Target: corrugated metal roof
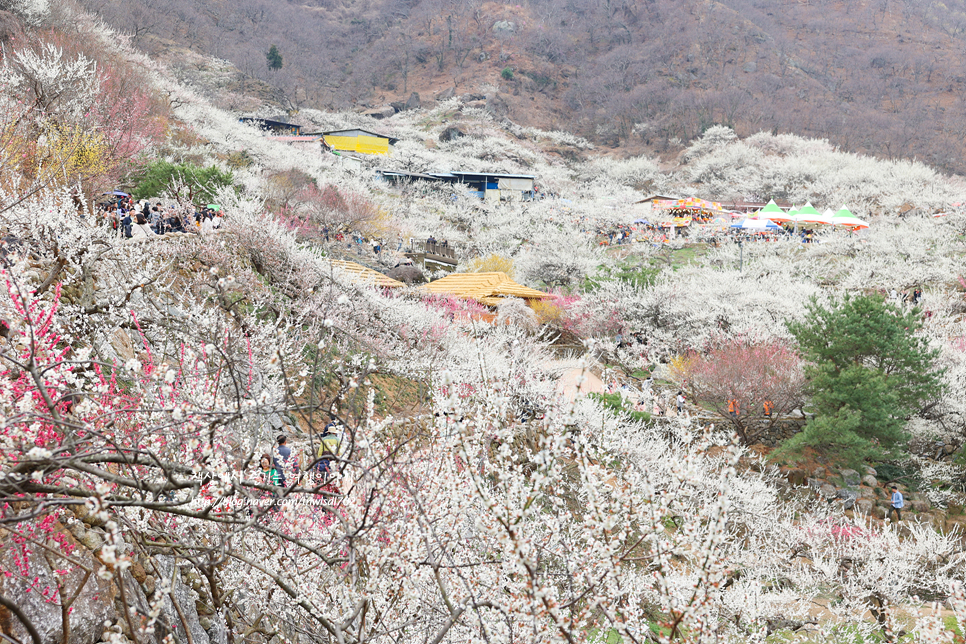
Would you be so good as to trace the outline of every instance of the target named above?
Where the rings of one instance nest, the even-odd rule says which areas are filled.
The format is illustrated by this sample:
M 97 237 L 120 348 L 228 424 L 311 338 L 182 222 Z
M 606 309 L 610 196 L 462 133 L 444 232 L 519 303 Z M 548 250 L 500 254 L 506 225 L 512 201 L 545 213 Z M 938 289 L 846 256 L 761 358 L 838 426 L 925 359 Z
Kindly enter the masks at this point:
M 430 179 L 435 179 L 439 177 L 432 175 L 414 172 L 382 169 L 375 171 L 385 177 L 402 177 L 407 178 Z
M 429 283 L 421 288 L 425 291 L 431 293 L 452 295 L 456 297 L 475 300 L 487 305 L 497 305 L 504 297 L 516 297 L 529 300 L 546 298 L 549 294 L 523 286 L 513 281 L 504 272 L 488 272 L 486 273 L 455 273 Z
M 321 137 L 302 135 L 296 136 L 274 136 L 270 137 L 271 140 L 288 143 L 293 142 L 306 142 L 304 143 L 318 142 Z
M 388 135 L 378 133 L 368 130 L 360 128 L 349 128 L 345 129 L 335 130 L 315 133 L 310 133 L 326 136 L 355 136 L 366 135 L 389 140 L 389 144 L 393 145 L 399 141 L 399 139 Z
M 373 284 L 380 287 L 387 288 L 404 288 L 405 284 L 376 271 L 354 262 L 339 260 L 330 260 L 332 265 L 349 274 L 354 281 L 367 284 Z
M 451 171 L 445 174 L 461 177 L 466 176 L 484 177 L 507 178 L 535 179 L 535 175 L 499 173 L 485 172 L 455 171 Z
M 679 197 L 673 197 L 665 195 L 657 194 L 652 194 L 644 199 L 634 202 L 634 204 L 641 204 L 654 201 L 655 200 L 677 200 Z

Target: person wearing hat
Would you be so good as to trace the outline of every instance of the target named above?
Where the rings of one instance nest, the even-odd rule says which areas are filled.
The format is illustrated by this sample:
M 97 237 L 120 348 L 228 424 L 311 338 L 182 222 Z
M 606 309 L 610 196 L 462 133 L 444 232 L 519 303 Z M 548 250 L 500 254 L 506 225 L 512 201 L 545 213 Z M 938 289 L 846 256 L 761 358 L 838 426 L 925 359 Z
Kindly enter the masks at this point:
M 897 486 L 893 485 L 891 488 L 892 492 L 891 499 L 891 511 L 895 513 L 896 517 L 896 520 L 901 522 L 901 510 L 904 505 L 904 497 L 898 490 Z

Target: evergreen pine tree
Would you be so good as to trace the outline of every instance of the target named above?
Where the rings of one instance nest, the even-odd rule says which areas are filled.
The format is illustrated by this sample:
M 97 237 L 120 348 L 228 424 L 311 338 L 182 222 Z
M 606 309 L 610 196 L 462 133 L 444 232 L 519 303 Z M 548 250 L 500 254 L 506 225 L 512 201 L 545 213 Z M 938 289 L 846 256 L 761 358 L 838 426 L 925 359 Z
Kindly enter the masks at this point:
M 276 45 L 272 44 L 266 55 L 267 65 L 270 70 L 277 71 L 281 69 L 283 65 L 283 58 Z
M 802 432 L 786 442 L 781 451 L 788 454 L 806 446 L 816 447 L 836 461 L 857 465 L 866 459 L 894 458 L 902 455 L 909 436 L 904 428 L 907 419 L 927 400 L 939 394 L 941 373 L 932 366 L 938 352 L 929 349 L 926 339 L 920 336 L 921 313 L 916 307 L 906 312 L 886 301 L 882 295 L 846 297 L 827 308 L 811 303 L 804 321 L 787 325 L 808 364 L 806 370 L 815 416 Z

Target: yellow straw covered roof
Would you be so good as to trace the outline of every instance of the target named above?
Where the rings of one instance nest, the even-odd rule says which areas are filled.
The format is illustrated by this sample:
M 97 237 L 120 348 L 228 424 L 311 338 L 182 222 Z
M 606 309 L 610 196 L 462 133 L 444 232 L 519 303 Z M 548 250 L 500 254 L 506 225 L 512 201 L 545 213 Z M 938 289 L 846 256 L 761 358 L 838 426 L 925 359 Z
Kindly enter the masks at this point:
M 330 260 L 331 264 L 335 267 L 350 275 L 353 281 L 361 283 L 370 284 L 385 288 L 404 288 L 405 284 L 376 271 L 354 262 L 339 260 Z
M 548 294 L 519 284 L 511 280 L 504 272 L 486 272 L 484 273 L 455 273 L 429 283 L 422 287 L 424 291 L 431 293 L 475 300 L 486 305 L 494 306 L 506 297 L 514 297 L 530 300 L 546 298 Z

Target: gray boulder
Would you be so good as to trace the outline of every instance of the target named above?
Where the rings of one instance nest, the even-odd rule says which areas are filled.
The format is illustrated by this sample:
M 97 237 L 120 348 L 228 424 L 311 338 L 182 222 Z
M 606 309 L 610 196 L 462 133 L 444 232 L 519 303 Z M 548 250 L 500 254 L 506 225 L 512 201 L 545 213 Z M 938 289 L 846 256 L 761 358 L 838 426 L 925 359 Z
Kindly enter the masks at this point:
M 435 95 L 435 101 L 444 101 L 453 98 L 455 95 L 455 87 L 448 87 Z
M 418 266 L 412 265 L 400 265 L 387 272 L 387 276 L 391 278 L 409 285 L 416 284 L 421 284 L 427 281 L 424 275 Z
M 861 480 L 862 484 L 871 487 L 875 487 L 879 484 L 875 476 L 866 474 Z
M 866 516 L 871 515 L 873 512 L 875 507 L 875 503 L 873 500 L 864 498 L 856 500 L 854 504 L 855 510 Z
M 438 138 L 440 142 L 446 142 L 453 141 L 466 136 L 466 133 L 458 127 L 454 126 L 449 126 L 441 132 Z
M 81 588 L 70 615 L 70 633 L 67 644 L 94 644 L 101 640 L 105 629 L 104 622 L 115 622 L 118 616 L 115 606 L 118 590 L 111 580 L 100 579 L 95 573 L 104 566 L 95 559 L 90 551 L 74 542 L 75 549 L 71 556 L 85 566 L 94 570 L 81 589 L 85 571 L 52 556 L 55 567 L 68 570 L 67 575 L 60 577 L 67 592 L 72 594 Z M 57 588 L 56 576 L 43 554 L 35 550 L 29 560 L 28 579 L 16 573 L 8 577 L 0 575 L 0 591 L 5 597 L 13 598 L 19 608 L 36 629 L 43 644 L 60 644 L 64 641 L 61 610 L 57 603 L 49 603 L 37 588 Z M 22 642 L 32 642 L 31 637 L 18 619 L 5 610 L 7 619 L 2 631 Z M 1 542 L 0 564 L 4 570 L 19 571 L 14 559 L 20 550 L 8 541 Z
M 228 644 L 228 636 L 227 627 L 225 621 L 221 614 L 217 614 L 207 619 L 211 622 L 211 626 L 207 629 L 211 644 Z
M 788 471 L 787 478 L 790 485 L 797 487 L 801 487 L 805 485 L 807 481 L 807 475 L 805 471 L 801 469 L 793 469 Z
M 843 500 L 843 508 L 848 510 L 853 508 L 859 495 L 855 491 L 846 489 L 840 489 L 836 491 L 835 498 Z
M 498 93 L 494 93 L 486 97 L 485 110 L 496 118 L 501 119 L 507 117 L 509 113 L 509 107 L 505 100 Z
M 853 487 L 857 487 L 860 483 L 861 478 L 858 472 L 852 469 L 842 469 L 840 474 L 846 486 Z
M 196 644 L 210 644 L 209 636 L 201 625 L 196 607 L 196 603 L 199 598 L 198 594 L 184 583 L 179 572 L 175 571 L 174 557 L 158 555 L 152 558 L 156 574 L 161 580 L 174 581 L 171 594 L 166 595 L 162 604 L 162 611 L 165 623 L 172 625 L 175 637 L 182 644 L 189 644 L 189 640 L 184 631 L 184 627 L 172 601 L 176 601 L 188 625 L 191 635 L 191 643 Z
M 414 91 L 407 100 L 405 104 L 405 110 L 415 110 L 421 108 L 421 102 L 419 94 Z
M 387 105 L 380 108 L 366 112 L 366 115 L 378 120 L 391 117 L 398 111 L 392 105 Z

